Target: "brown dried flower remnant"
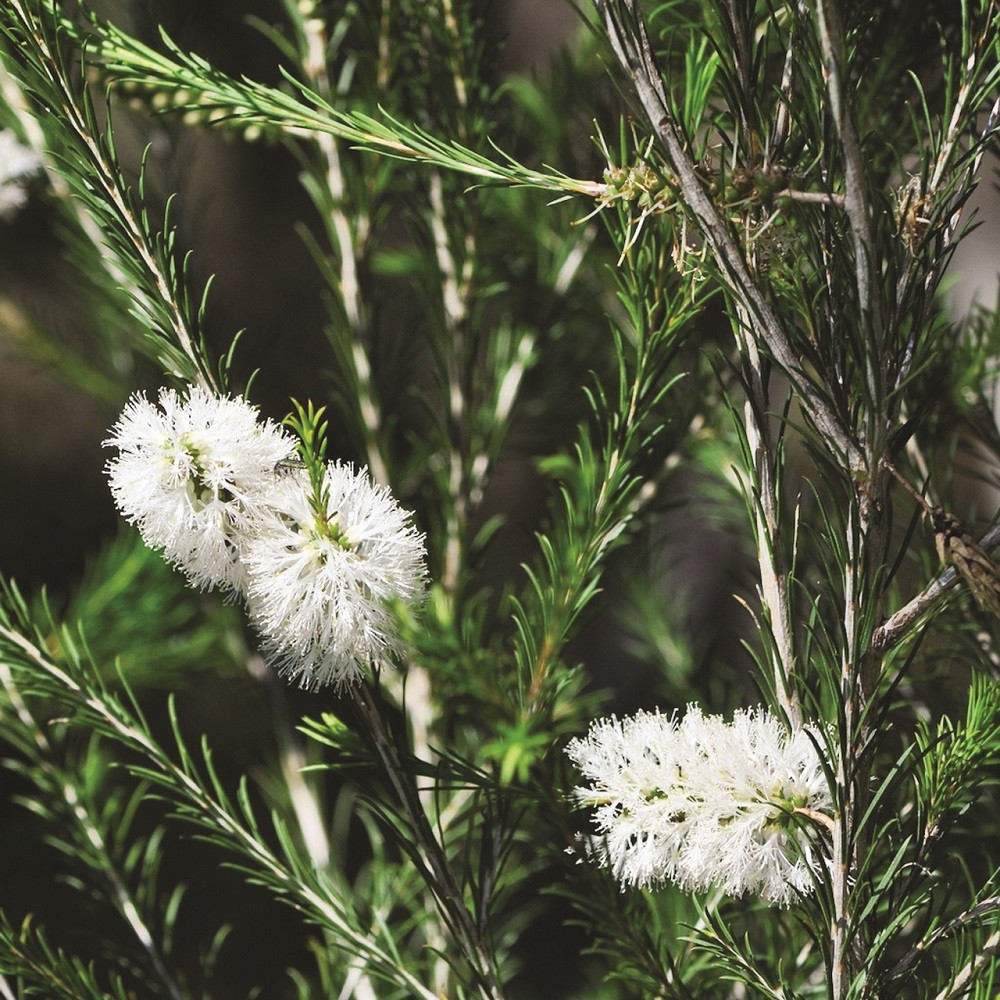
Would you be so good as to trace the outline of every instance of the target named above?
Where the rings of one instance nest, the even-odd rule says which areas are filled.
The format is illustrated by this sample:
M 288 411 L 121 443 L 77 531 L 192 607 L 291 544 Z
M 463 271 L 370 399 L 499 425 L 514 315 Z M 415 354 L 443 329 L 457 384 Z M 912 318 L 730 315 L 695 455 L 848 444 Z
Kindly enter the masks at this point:
M 959 519 L 938 506 L 929 504 L 891 464 L 886 461 L 885 466 L 922 507 L 925 518 L 934 532 L 936 549 L 943 564 L 954 568 L 966 583 L 980 608 L 991 611 L 1000 618 L 1000 569 L 982 547 L 975 540 Z

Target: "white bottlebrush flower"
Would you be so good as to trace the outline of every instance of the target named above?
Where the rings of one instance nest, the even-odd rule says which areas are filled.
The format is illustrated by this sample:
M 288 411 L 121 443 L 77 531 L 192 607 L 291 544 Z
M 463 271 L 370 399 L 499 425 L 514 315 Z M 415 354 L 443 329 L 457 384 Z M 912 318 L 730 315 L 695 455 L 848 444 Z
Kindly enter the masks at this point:
M 106 469 L 116 504 L 129 521 L 137 524 L 144 541 L 152 548 L 164 550 L 164 557 L 181 569 L 195 585 L 202 587 L 220 586 L 242 592 L 246 581 L 239 550 L 245 533 L 251 530 L 262 499 L 276 485 L 275 465 L 294 451 L 294 440 L 271 421 L 261 421 L 256 408 L 242 399 L 217 396 L 201 386 L 193 386 L 180 393 L 172 389 L 161 389 L 158 406 L 138 393 L 130 399 L 104 445 L 119 448 L 119 454 L 108 462 Z
M 591 843 L 598 861 L 609 866 L 622 885 L 649 888 L 669 880 L 689 892 L 716 887 L 729 895 L 758 894 L 765 900 L 785 905 L 813 888 L 812 873 L 820 870 L 814 835 L 799 809 L 828 814 L 832 805 L 828 785 L 813 739 L 819 735 L 802 728 L 789 733 L 782 722 L 763 709 L 738 711 L 730 724 L 718 716 L 704 716 L 697 706 L 691 706 L 682 719 L 644 712 L 623 720 L 612 718 L 595 721 L 586 738 L 571 740 L 566 752 L 589 783 L 574 790 L 578 802 L 595 808 L 594 823 L 599 834 Z
M 13 132 L 9 130 L 0 130 L 0 219 L 10 220 L 27 203 L 27 193 L 25 182 L 42 169 L 42 158 L 34 151 L 22 145 Z
M 324 488 L 327 499 L 325 517 L 316 517 L 308 477 L 300 471 L 284 477 L 278 484 L 268 509 L 263 512 L 255 535 L 243 552 L 248 574 L 248 611 L 263 640 L 263 652 L 275 660 L 279 669 L 305 687 L 342 686 L 360 678 L 368 666 L 401 653 L 391 602 L 414 602 L 422 593 L 425 576 L 424 540 L 387 488 L 373 485 L 365 470 L 356 471 L 352 466 L 331 462 L 326 468 Z

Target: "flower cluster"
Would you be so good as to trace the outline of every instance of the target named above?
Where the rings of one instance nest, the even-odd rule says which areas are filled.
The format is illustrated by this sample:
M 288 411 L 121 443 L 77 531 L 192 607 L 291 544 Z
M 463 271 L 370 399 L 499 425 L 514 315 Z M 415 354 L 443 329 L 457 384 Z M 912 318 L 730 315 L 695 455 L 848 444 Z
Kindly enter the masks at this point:
M 250 616 L 265 639 L 265 651 L 276 659 L 284 672 L 310 686 L 358 679 L 366 665 L 400 652 L 392 627 L 391 602 L 414 600 L 422 590 L 424 573 L 424 541 L 387 489 L 373 485 L 365 473 L 338 463 L 328 464 L 322 491 L 326 509 L 316 513 L 302 476 L 293 476 L 277 485 L 268 505 L 261 510 L 256 533 L 246 546 L 244 560 L 249 573 L 248 602 Z
M 42 169 L 42 158 L 34 151 L 22 145 L 11 130 L 0 130 L 0 219 L 7 221 L 13 218 L 27 202 L 26 181 Z
M 600 862 L 609 866 L 622 886 L 652 887 L 670 880 L 689 892 L 715 887 L 735 897 L 754 892 L 767 901 L 786 905 L 800 894 L 810 893 L 820 862 L 812 819 L 825 816 L 831 808 L 830 791 L 815 742 L 819 734 L 804 728 L 791 732 L 766 710 L 738 711 L 730 724 L 718 716 L 705 716 L 693 705 L 681 719 L 643 712 L 623 720 L 612 718 L 595 721 L 586 738 L 571 741 L 566 752 L 590 784 L 574 790 L 578 802 L 595 808 L 594 823 L 600 836 L 592 840 L 592 851 Z
M 157 406 L 139 393 L 129 401 L 105 444 L 119 450 L 107 465 L 110 486 L 119 510 L 138 527 L 144 542 L 182 570 L 196 587 L 221 587 L 246 599 L 251 620 L 280 669 L 308 688 L 357 680 L 368 666 L 401 652 L 392 611 L 393 602 L 414 602 L 422 592 L 425 574 L 423 538 L 388 491 L 372 484 L 366 473 L 338 463 L 328 463 L 321 493 L 327 510 L 318 512 L 308 476 L 290 460 L 296 448 L 294 439 L 244 400 L 217 396 L 199 385 L 182 393 L 162 389 Z
M 160 390 L 159 407 L 138 393 L 130 399 L 104 445 L 119 448 L 119 454 L 106 465 L 115 503 L 130 522 L 136 523 L 147 546 L 164 550 L 164 557 L 183 571 L 195 586 L 209 588 L 218 586 L 243 593 L 247 583 L 241 555 L 242 540 L 253 531 L 253 522 L 274 481 L 275 464 L 293 454 L 295 441 L 271 422 L 260 422 L 257 409 L 240 399 L 218 397 L 202 387 L 194 386 L 183 396 L 171 389 Z

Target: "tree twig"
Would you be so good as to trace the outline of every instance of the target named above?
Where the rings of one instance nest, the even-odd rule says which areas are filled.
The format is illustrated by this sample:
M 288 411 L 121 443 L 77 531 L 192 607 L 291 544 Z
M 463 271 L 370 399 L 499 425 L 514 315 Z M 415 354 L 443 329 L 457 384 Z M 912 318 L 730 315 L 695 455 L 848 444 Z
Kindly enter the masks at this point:
M 816 26 L 823 57 L 828 97 L 843 156 L 845 176 L 845 208 L 850 221 L 854 246 L 856 280 L 862 321 L 867 330 L 872 355 L 878 353 L 884 334 L 884 313 L 879 278 L 879 257 L 872 227 L 868 187 L 857 129 L 845 91 L 846 60 L 840 18 L 833 0 L 817 0 L 815 7 Z M 867 373 L 870 380 L 882 381 L 878 366 L 871 364 Z M 873 400 L 878 401 L 883 397 L 882 385 L 871 385 Z
M 420 849 L 432 880 L 429 885 L 448 924 L 461 942 L 466 958 L 478 977 L 484 996 L 492 1000 L 502 1000 L 503 994 L 496 979 L 489 950 L 464 902 L 463 894 L 455 880 L 440 842 L 432 829 L 415 784 L 410 780 L 397 746 L 389 734 L 372 690 L 365 682 L 354 689 L 355 701 L 368 723 L 373 744 L 387 778 L 406 817 L 415 840 Z
M 751 396 L 744 408 L 747 443 L 753 458 L 756 483 L 744 481 L 743 486 L 753 513 L 752 527 L 756 540 L 761 602 L 766 611 L 776 655 L 772 664 L 774 691 L 792 727 L 801 725 L 802 715 L 795 689 L 795 652 L 786 584 L 788 567 L 778 525 L 778 488 L 775 449 L 768 421 L 768 386 L 764 363 L 754 339 L 740 330 L 736 338 L 747 370 L 747 385 Z M 741 471 L 739 476 L 745 480 L 747 475 Z
M 887 975 L 887 979 L 891 981 L 909 969 L 927 950 L 940 941 L 951 936 L 968 925 L 1000 909 L 1000 896 L 993 896 L 981 901 L 938 928 L 916 945 L 894 965 Z M 958 982 L 957 977 L 950 990 Z M 942 996 L 952 995 L 946 991 Z M 1000 935 L 1000 931 L 996 931 L 994 936 Z M 1000 944 L 1000 936 L 996 939 Z
M 883 652 L 893 647 L 903 638 L 922 614 L 935 604 L 940 597 L 957 582 L 958 576 L 954 568 L 950 567 L 934 580 L 922 591 L 891 616 L 873 632 L 872 645 Z M 1000 523 L 989 530 L 977 543 L 986 551 L 1000 543 Z
M 1000 929 L 992 933 L 983 944 L 979 953 L 964 966 L 955 977 L 950 986 L 938 993 L 934 1000 L 950 1000 L 967 995 L 967 987 L 970 979 L 981 966 L 992 958 L 1000 949 Z

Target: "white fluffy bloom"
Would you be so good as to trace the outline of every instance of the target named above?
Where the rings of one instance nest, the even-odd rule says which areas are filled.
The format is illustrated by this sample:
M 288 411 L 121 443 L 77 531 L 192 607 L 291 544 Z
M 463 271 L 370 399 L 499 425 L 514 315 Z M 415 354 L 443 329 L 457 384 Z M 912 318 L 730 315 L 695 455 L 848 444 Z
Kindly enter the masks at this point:
M 782 722 L 763 709 L 738 711 L 730 724 L 718 716 L 705 716 L 692 705 L 682 719 L 644 712 L 623 720 L 613 718 L 595 721 L 586 738 L 572 740 L 566 752 L 590 784 L 575 789 L 575 797 L 583 804 L 595 807 L 594 822 L 600 835 L 591 842 L 599 862 L 609 865 L 623 887 L 631 885 L 647 888 L 670 880 L 687 891 L 701 891 L 714 886 L 735 897 L 754 892 L 767 901 L 785 905 L 813 888 L 811 873 L 819 870 L 814 834 L 792 810 L 799 808 L 828 813 L 831 807 L 829 788 L 813 739 L 819 734 L 802 728 L 789 733 Z
M 22 145 L 11 130 L 0 130 L 0 219 L 9 220 L 27 203 L 27 192 L 24 183 L 30 176 L 39 172 L 42 167 L 41 157 L 34 151 Z
M 317 518 L 311 503 L 312 493 L 307 477 L 300 471 L 281 480 L 260 520 L 256 536 L 247 545 L 243 554 L 248 573 L 248 606 L 251 619 L 262 636 L 264 653 L 275 658 L 279 668 L 306 688 L 357 681 L 368 666 L 401 652 L 391 602 L 411 602 L 421 596 L 425 576 L 423 536 L 413 527 L 410 514 L 400 507 L 387 488 L 373 485 L 365 470 L 356 471 L 352 466 L 331 462 L 327 467 L 324 486 L 328 499 L 325 518 Z
M 257 409 L 242 399 L 216 396 L 201 386 L 192 386 L 182 395 L 172 389 L 161 389 L 158 406 L 137 393 L 129 400 L 105 445 L 119 448 L 119 455 L 108 462 L 106 469 L 116 504 L 129 521 L 137 524 L 144 541 L 152 548 L 163 549 L 165 558 L 182 569 L 194 585 L 205 587 L 220 586 L 242 591 L 246 580 L 239 552 L 245 534 L 252 529 L 261 500 L 276 484 L 275 465 L 294 451 L 294 440 L 269 420 L 261 423 Z

